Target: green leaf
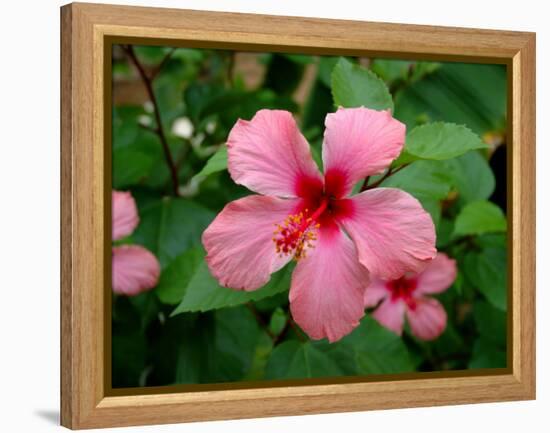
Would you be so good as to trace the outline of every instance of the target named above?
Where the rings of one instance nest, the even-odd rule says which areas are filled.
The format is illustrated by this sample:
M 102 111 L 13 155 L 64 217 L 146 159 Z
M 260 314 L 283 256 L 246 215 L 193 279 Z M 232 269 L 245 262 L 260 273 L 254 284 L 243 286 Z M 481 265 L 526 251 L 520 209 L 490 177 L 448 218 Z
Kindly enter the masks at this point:
M 337 342 L 331 344 L 324 342 L 316 342 L 316 347 L 331 357 L 347 375 L 387 374 L 413 371 L 414 367 L 406 347 L 401 338 L 392 332 L 383 327 L 367 314 L 362 320 L 360 324 L 354 331 Z
M 475 341 L 473 349 L 472 357 L 467 367 L 471 369 L 484 368 L 505 368 L 507 364 L 506 359 L 506 352 L 500 348 L 496 346 L 489 340 L 482 338 Z
M 266 379 L 296 379 L 340 376 L 343 373 L 336 363 L 326 354 L 319 350 L 310 342 L 304 343 L 292 340 L 284 342 L 276 347 L 272 352 L 266 367 Z
M 126 148 L 121 149 L 117 149 L 113 151 L 113 188 L 118 189 L 122 189 L 137 183 L 148 175 L 155 161 L 150 155 L 144 152 Z
M 394 164 L 399 165 L 421 159 L 432 160 L 444 160 L 454 158 L 475 149 L 483 149 L 488 147 L 483 143 L 479 137 L 465 126 L 441 122 L 436 122 L 416 127 L 407 135 L 405 147 L 402 153 Z
M 174 305 L 180 303 L 187 289 L 190 282 L 204 258 L 203 251 L 198 247 L 188 250 L 172 261 L 161 274 L 160 279 L 155 291 L 159 299 L 164 303 Z
M 370 69 L 386 82 L 390 83 L 397 80 L 406 80 L 410 71 L 414 64 L 415 63 L 407 60 L 374 59 L 370 65 Z
M 400 337 L 382 326 L 368 315 L 362 321 L 360 326 L 349 336 L 347 344 L 350 344 L 355 348 L 357 365 L 359 374 L 383 374 L 405 372 L 414 370 L 405 345 Z
M 250 369 L 243 379 L 246 381 L 252 381 L 264 379 L 266 366 L 273 347 L 273 341 L 266 332 L 262 332 L 258 341 L 255 346 Z
M 147 343 L 144 333 L 140 330 L 123 329 L 125 330 L 113 330 L 112 337 L 112 374 L 114 387 L 131 387 L 140 386 L 139 379 L 142 372 L 146 365 Z
M 285 327 L 287 320 L 287 316 L 282 308 L 276 308 L 273 312 L 270 319 L 269 326 L 270 331 L 273 335 L 278 336 L 282 332 Z
M 189 200 L 180 198 L 165 197 L 140 209 L 140 224 L 132 236 L 135 243 L 143 245 L 156 255 L 163 269 L 176 257 L 188 249 L 199 244 L 202 233 L 215 216 L 213 212 Z
M 442 217 L 438 223 L 436 236 L 437 242 L 437 248 L 439 249 L 445 246 L 452 240 L 452 236 L 454 229 L 454 222 L 448 218 Z
M 321 56 L 319 60 L 318 71 L 318 79 L 325 87 L 329 88 L 331 87 L 332 73 L 335 66 L 339 62 L 340 57 L 326 56 Z
M 216 350 L 216 374 L 220 381 L 238 380 L 245 376 L 251 368 L 256 346 L 260 338 L 261 331 L 252 313 L 244 307 L 219 309 L 214 313 L 215 319 L 215 336 L 214 343 Z
M 133 48 L 138 58 L 145 63 L 152 65 L 156 65 L 157 63 L 161 62 L 166 54 L 171 51 L 171 48 L 166 47 L 154 46 L 134 46 Z
M 274 108 L 285 109 L 289 111 L 296 111 L 296 104 L 287 96 L 282 95 L 271 89 L 261 89 L 254 91 L 247 91 L 236 89 L 227 89 L 220 85 L 215 85 L 197 82 L 190 85 L 185 89 L 184 98 L 187 113 L 194 123 L 199 124 L 201 119 L 214 115 L 225 129 L 231 128 L 239 118 L 246 119 L 252 118 L 257 111 L 264 108 Z M 296 63 L 287 61 L 293 65 Z
M 331 87 L 335 106 L 352 107 L 364 106 L 368 108 L 379 110 L 393 109 L 393 103 L 391 95 L 385 83 L 372 72 L 365 68 L 353 64 L 348 60 L 344 58 L 340 58 L 333 70 L 331 80 Z
M 456 218 L 454 232 L 454 236 L 473 235 L 477 235 L 492 232 L 501 232 L 506 231 L 507 224 L 506 219 L 501 209 L 496 205 L 488 201 L 481 200 L 469 203 L 464 207 Z
M 157 289 L 164 300 L 170 303 L 180 302 L 171 315 L 175 315 L 185 312 L 205 311 L 237 305 L 252 301 L 256 301 L 271 296 L 289 289 L 292 266 L 287 266 L 271 276 L 271 280 L 262 288 L 251 292 L 240 291 L 220 286 L 210 273 L 204 258 L 204 252 L 200 247 L 183 254 L 176 259 L 167 271 L 168 276 L 162 278 Z
M 426 62 L 417 62 L 405 60 L 385 59 L 374 59 L 370 65 L 370 69 L 389 84 L 402 83 L 412 83 L 435 71 L 440 67 L 440 63 Z
M 287 53 L 288 54 L 283 54 L 283 56 L 292 61 L 299 64 L 305 65 L 310 64 L 314 62 L 314 57 L 310 55 L 297 54 L 293 54 Z
M 495 177 L 485 157 L 478 151 L 471 151 L 461 156 L 444 162 L 447 171 L 447 175 L 451 178 L 453 184 L 459 192 L 459 196 L 462 201 L 467 202 L 486 199 L 490 197 L 495 188 Z
M 495 247 L 484 247 L 481 252 L 470 252 L 466 255 L 464 263 L 464 270 L 468 278 L 479 290 L 493 306 L 503 311 L 507 309 L 507 258 L 506 249 Z
M 176 368 L 175 383 L 210 383 L 234 381 L 242 380 L 251 371 L 256 346 L 259 342 L 263 334 L 251 312 L 242 307 L 219 310 L 211 314 L 199 315 L 190 325 L 183 315 L 179 334 L 180 338 L 176 362 Z M 172 318 L 168 320 L 179 322 L 177 318 Z
M 411 194 L 417 198 L 425 198 L 442 199 L 447 197 L 451 188 L 450 181 L 446 167 L 438 161 L 416 161 L 387 178 L 380 186 L 391 187 L 401 189 Z
M 222 145 L 208 160 L 205 165 L 193 178 L 196 179 L 204 177 L 217 172 L 223 171 L 227 169 L 227 161 L 228 155 L 226 146 Z
M 415 127 L 420 119 L 426 119 L 432 121 L 442 120 L 466 125 L 475 132 L 479 134 L 504 128 L 506 114 L 507 84 L 506 67 L 502 65 L 492 65 L 456 63 L 443 63 L 436 71 L 427 75 L 422 79 L 407 87 L 397 95 L 395 102 L 395 116 L 406 124 L 409 129 Z
M 504 348 L 506 347 L 507 334 L 507 317 L 506 312 L 502 311 L 483 301 L 479 301 L 474 304 L 474 310 L 473 312 L 476 325 L 478 331 L 483 338 L 494 343 L 499 347 Z

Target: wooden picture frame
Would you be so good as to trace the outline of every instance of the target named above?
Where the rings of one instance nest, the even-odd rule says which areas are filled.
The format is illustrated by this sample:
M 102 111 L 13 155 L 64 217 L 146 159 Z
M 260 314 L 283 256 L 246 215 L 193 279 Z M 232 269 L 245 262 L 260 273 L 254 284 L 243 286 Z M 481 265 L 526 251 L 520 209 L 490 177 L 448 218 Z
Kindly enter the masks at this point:
M 531 33 L 331 20 L 88 4 L 76 3 L 61 7 L 61 197 L 61 424 L 72 429 L 334 412 L 531 399 L 535 399 L 535 35 Z M 375 377 L 369 381 L 357 382 L 233 389 L 229 386 L 201 388 L 188 392 L 159 390 L 135 395 L 117 395 L 111 388 L 109 378 L 109 299 L 104 289 L 110 282 L 110 223 L 110 152 L 107 146 L 111 125 L 110 113 L 105 109 L 110 79 L 108 75 L 112 43 L 121 42 L 146 44 L 324 54 L 372 55 L 504 64 L 508 71 L 508 173 L 509 261 L 508 368 L 496 371 L 439 373 L 418 373 L 396 377 Z

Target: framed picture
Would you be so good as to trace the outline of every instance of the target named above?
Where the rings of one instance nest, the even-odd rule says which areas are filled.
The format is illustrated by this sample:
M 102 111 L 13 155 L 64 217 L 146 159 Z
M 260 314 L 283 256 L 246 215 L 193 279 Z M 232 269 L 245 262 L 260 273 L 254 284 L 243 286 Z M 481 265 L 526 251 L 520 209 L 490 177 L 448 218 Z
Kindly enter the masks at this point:
M 535 34 L 527 33 L 71 3 L 61 8 L 62 34 L 62 146 L 61 423 L 70 429 L 530 399 L 535 399 Z

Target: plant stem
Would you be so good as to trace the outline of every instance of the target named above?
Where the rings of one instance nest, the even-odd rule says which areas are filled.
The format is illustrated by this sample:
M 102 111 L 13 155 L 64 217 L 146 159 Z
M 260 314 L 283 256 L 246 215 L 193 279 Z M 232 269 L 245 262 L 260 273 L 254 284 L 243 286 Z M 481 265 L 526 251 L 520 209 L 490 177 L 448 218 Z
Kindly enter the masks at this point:
M 268 326 L 254 306 L 251 302 L 249 302 L 245 304 L 245 305 L 254 316 L 258 324 L 261 328 L 265 330 L 265 331 L 272 340 L 275 341 L 277 337 L 270 331 Z
M 179 196 L 178 188 L 179 184 L 178 179 L 177 169 L 172 156 L 166 137 L 161 119 L 158 101 L 154 92 L 152 84 L 152 78 L 148 76 L 143 66 L 137 58 L 132 46 L 128 45 L 123 48 L 128 57 L 136 68 L 146 89 L 149 98 L 153 106 L 153 111 L 157 127 L 153 129 L 159 138 L 164 152 L 165 159 L 169 169 L 171 177 L 173 193 L 175 196 Z
M 307 340 L 306 339 L 302 333 L 302 332 L 292 318 L 289 317 L 288 322 L 291 327 L 300 341 L 304 342 Z
M 151 75 L 150 78 L 151 82 L 152 80 L 153 82 L 160 72 L 170 59 L 176 50 L 178 48 L 171 48 L 171 50 L 167 53 L 159 64 L 155 69 Z
M 372 184 L 370 185 L 368 184 L 369 178 L 369 176 L 366 177 L 364 182 L 360 190 L 360 192 L 377 187 L 378 186 L 385 180 L 394 174 L 395 174 L 400 171 L 404 168 L 408 166 L 410 164 L 404 164 L 395 169 L 391 167 L 389 169 L 382 177 Z

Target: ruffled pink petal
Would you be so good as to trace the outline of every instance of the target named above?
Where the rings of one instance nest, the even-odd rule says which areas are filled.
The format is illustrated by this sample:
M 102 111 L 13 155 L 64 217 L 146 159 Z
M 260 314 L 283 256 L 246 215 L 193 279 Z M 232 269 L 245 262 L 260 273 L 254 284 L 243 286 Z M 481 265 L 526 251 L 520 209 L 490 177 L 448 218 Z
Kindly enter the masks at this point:
M 338 340 L 352 331 L 359 323 L 364 314 L 363 299 L 365 289 L 368 284 L 368 272 L 358 261 L 355 246 L 336 226 L 320 228 L 319 237 L 313 249 L 307 251 L 307 256 L 299 261 L 293 273 L 289 298 L 292 317 L 307 334 L 313 339 L 327 338 L 331 343 Z
M 406 307 L 404 301 L 400 299 L 392 299 L 387 297 L 374 312 L 371 316 L 383 326 L 392 331 L 398 335 L 401 335 L 403 330 L 404 318 Z
M 428 264 L 424 271 L 417 276 L 417 287 L 415 292 L 419 294 L 430 294 L 441 293 L 450 287 L 456 278 L 457 272 L 456 261 L 443 253 L 438 253 L 436 257 Z
M 136 203 L 130 192 L 122 192 L 112 190 L 112 240 L 115 241 L 130 235 L 134 231 L 138 224 L 139 220 Z
M 355 183 L 367 176 L 382 172 L 401 153 L 405 140 L 405 125 L 393 118 L 389 111 L 378 111 L 361 107 L 348 109 L 340 108 L 336 112 L 327 115 L 325 123 L 326 127 L 323 146 L 323 160 L 326 176 L 326 186 L 330 193 L 336 197 L 342 197 L 350 193 Z
M 430 216 L 416 199 L 406 192 L 391 188 L 376 188 L 357 195 L 348 200 L 350 207 L 348 214 L 340 218 L 340 222 L 356 244 L 359 254 L 359 260 L 371 273 L 380 278 L 387 280 L 397 279 L 408 272 L 417 273 L 421 271 L 436 254 L 435 243 L 436 238 L 434 225 Z
M 276 224 L 282 223 L 289 214 L 294 214 L 300 203 L 300 199 L 282 199 L 266 196 L 252 195 L 229 203 L 218 215 L 205 231 L 202 236 L 202 243 L 207 253 L 206 260 L 211 273 L 218 281 L 222 285 L 233 289 L 250 291 L 260 288 L 268 282 L 272 273 L 278 270 L 290 260 L 291 256 L 278 257 L 273 239 Z
M 391 294 L 386 286 L 386 282 L 376 277 L 371 275 L 371 279 L 370 283 L 365 292 L 364 297 L 364 304 L 365 308 L 369 308 L 374 307 L 379 304 L 379 302 L 383 300 Z
M 283 197 L 303 197 L 310 190 L 322 191 L 322 177 L 311 155 L 309 145 L 299 130 L 290 112 L 279 110 L 269 110 L 265 109 L 257 112 L 251 121 L 239 120 L 231 131 L 227 142 L 228 150 L 228 171 L 235 182 L 261 194 Z
M 432 298 L 417 298 L 413 308 L 407 308 L 406 314 L 412 333 L 421 340 L 432 340 L 440 336 L 446 327 L 447 319 L 447 314 L 440 302 Z
M 152 253 L 143 247 L 138 245 L 124 245 L 112 248 L 112 288 L 115 293 L 130 296 L 134 296 L 151 289 L 157 285 L 160 273 L 160 266 L 158 261 Z

